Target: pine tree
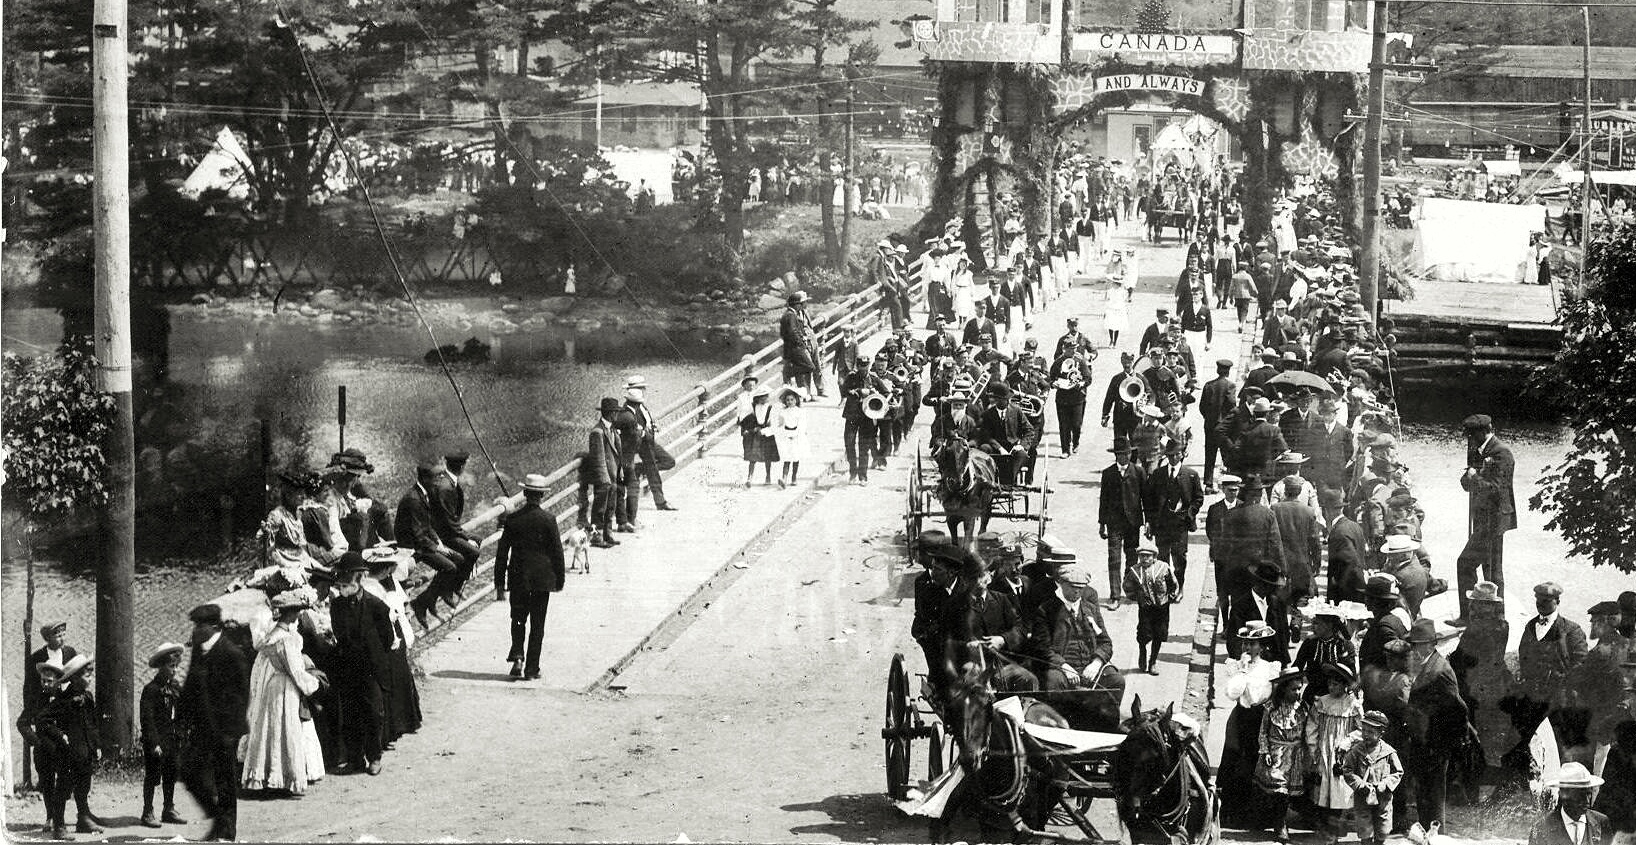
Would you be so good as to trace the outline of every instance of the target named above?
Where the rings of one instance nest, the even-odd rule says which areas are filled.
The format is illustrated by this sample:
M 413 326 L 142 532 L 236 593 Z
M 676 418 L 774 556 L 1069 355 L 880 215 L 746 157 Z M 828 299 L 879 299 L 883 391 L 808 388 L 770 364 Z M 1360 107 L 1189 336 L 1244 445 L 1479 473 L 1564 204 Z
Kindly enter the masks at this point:
M 1137 32 L 1151 33 L 1164 32 L 1170 30 L 1173 13 L 1167 0 L 1145 0 L 1136 13 Z

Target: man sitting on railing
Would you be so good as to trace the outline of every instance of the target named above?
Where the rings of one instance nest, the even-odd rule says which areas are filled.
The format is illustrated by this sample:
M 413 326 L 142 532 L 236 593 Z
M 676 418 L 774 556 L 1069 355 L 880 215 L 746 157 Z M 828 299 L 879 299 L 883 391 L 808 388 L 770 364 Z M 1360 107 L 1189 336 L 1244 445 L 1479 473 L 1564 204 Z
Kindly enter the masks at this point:
M 469 459 L 469 453 L 462 449 L 453 449 L 444 455 L 445 470 L 434 477 L 433 485 L 429 492 L 434 528 L 440 540 L 458 555 L 457 565 L 461 576 L 452 585 L 455 603 L 463 600 L 463 587 L 476 565 L 480 555 L 480 538 L 473 536 L 461 526 L 464 518 L 465 492 L 460 478 Z
M 436 609 L 436 602 L 441 598 L 452 608 L 456 606 L 453 587 L 461 574 L 454 560 L 458 554 L 442 542 L 435 531 L 430 502 L 430 492 L 440 468 L 428 463 L 422 463 L 416 467 L 416 481 L 401 497 L 396 511 L 395 530 L 400 548 L 412 549 L 416 561 L 432 568 L 436 573 L 426 588 L 410 602 L 410 606 L 417 622 L 424 628 L 428 628 L 427 614 L 442 620 Z

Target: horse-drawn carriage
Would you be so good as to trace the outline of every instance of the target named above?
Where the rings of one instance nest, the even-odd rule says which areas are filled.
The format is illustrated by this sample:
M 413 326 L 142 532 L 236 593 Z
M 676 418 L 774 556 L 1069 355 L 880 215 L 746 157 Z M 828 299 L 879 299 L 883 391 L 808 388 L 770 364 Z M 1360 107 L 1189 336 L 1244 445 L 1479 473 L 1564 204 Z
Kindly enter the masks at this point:
M 919 449 L 910 472 L 905 520 L 905 536 L 910 548 L 917 547 L 926 518 L 942 518 L 947 521 L 952 538 L 972 537 L 987 530 L 992 519 L 1033 523 L 1035 536 L 1043 536 L 1049 521 L 1049 495 L 1048 475 L 1043 464 L 1038 465 L 1037 478 L 1029 478 L 1027 472 L 1018 473 L 1018 484 L 1004 484 L 999 481 L 992 458 L 962 441 L 937 446 L 932 453 L 932 464 L 928 465 Z

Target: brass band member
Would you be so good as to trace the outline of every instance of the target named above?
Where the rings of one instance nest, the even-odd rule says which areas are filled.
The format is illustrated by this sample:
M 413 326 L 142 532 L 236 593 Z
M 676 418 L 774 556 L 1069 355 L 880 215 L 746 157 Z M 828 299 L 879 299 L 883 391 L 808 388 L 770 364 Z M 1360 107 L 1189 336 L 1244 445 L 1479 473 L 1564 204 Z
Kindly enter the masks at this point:
M 1081 347 L 1075 343 L 1060 348 L 1059 355 L 1049 373 L 1050 384 L 1054 389 L 1063 458 L 1068 457 L 1078 451 L 1087 398 L 1087 392 L 1092 379 L 1092 371 Z
M 857 366 L 844 376 L 841 387 L 843 402 L 844 440 L 851 481 L 857 484 L 867 484 L 869 470 L 874 460 L 877 441 L 876 422 L 864 413 L 864 401 L 873 394 L 886 395 L 889 389 L 872 371 L 872 357 L 859 354 Z

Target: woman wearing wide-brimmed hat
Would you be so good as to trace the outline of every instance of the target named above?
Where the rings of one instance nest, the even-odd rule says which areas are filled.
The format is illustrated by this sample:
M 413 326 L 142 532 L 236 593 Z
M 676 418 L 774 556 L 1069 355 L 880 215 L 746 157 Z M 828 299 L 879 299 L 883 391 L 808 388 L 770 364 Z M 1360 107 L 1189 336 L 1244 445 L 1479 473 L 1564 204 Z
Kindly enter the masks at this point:
M 279 791 L 294 795 L 303 794 L 310 783 L 321 779 L 325 772 L 321 747 L 306 700 L 328 679 L 309 670 L 302 650 L 302 639 L 296 628 L 300 613 L 314 603 L 316 593 L 308 586 L 282 592 L 272 598 L 271 605 L 278 621 L 258 645 L 250 679 L 250 697 L 247 712 L 249 731 L 244 744 L 239 785 L 244 789 Z
M 1222 824 L 1231 827 L 1242 827 L 1253 823 L 1253 814 L 1248 811 L 1258 797 L 1252 780 L 1259 753 L 1259 735 L 1265 705 L 1272 693 L 1272 682 L 1282 671 L 1279 664 L 1264 657 L 1262 652 L 1264 644 L 1276 637 L 1276 632 L 1263 621 L 1250 621 L 1235 633 L 1242 650 L 1239 657 L 1228 661 L 1222 692 L 1233 708 L 1227 720 L 1226 733 L 1217 780 L 1222 809 Z

